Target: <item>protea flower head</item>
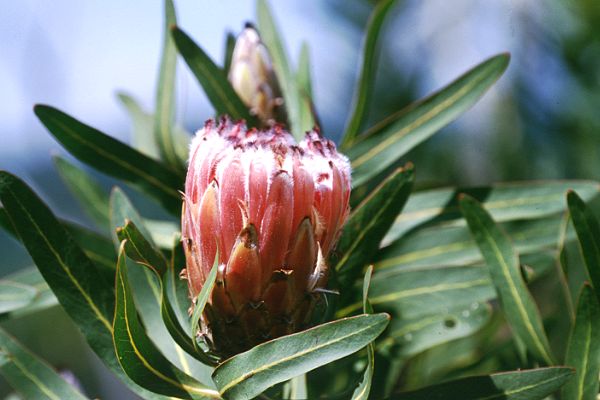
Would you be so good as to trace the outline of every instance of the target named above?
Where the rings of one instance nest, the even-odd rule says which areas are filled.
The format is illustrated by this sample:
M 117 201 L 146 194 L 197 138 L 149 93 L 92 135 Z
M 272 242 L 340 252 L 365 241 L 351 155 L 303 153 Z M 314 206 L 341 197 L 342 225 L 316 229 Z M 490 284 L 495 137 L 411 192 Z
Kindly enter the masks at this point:
M 186 182 L 182 223 L 182 233 L 187 262 L 186 274 L 192 299 L 196 298 L 213 264 L 218 249 L 219 263 L 217 280 L 200 323 L 201 332 L 214 352 L 223 356 L 228 356 L 245 350 L 263 341 L 300 330 L 307 326 L 313 309 L 327 280 L 328 270 L 326 260 L 336 241 L 349 211 L 350 169 L 347 158 L 337 152 L 334 144 L 313 130 L 298 145 L 289 133 L 278 125 L 268 130 L 247 129 L 244 124 L 223 119 L 219 124 L 209 120 L 192 141 Z
M 228 78 L 234 89 L 241 99 L 249 108 L 251 113 L 257 116 L 264 126 L 272 126 L 277 121 L 285 121 L 285 109 L 281 92 L 272 64 L 268 50 L 261 40 L 258 32 L 250 23 L 244 29 L 237 38 L 233 52 Z

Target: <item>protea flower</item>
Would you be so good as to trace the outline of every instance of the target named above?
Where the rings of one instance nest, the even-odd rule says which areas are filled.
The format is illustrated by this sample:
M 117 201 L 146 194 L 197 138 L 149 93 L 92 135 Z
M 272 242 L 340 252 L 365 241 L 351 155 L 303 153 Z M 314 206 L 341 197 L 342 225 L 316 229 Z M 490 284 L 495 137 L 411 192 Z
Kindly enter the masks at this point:
M 226 356 L 245 350 L 263 341 L 300 330 L 308 325 L 312 310 L 327 280 L 327 257 L 334 246 L 349 210 L 350 168 L 347 158 L 337 152 L 334 144 L 314 131 L 307 134 L 304 140 L 297 144 L 289 133 L 278 125 L 268 130 L 246 129 L 244 124 L 223 119 L 218 125 L 209 120 L 192 141 L 186 182 L 182 223 L 182 231 L 187 263 L 186 273 L 192 300 L 197 296 L 213 264 L 218 248 L 219 266 L 217 280 L 200 325 L 202 333 L 215 353 Z

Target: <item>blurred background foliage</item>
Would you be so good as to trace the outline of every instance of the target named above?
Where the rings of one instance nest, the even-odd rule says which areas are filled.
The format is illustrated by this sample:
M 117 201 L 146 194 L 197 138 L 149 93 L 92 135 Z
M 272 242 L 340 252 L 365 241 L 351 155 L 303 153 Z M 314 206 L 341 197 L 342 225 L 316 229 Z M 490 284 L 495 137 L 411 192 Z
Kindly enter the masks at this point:
M 497 181 L 567 178 L 600 179 L 600 3 L 596 0 L 553 0 L 542 2 L 511 0 L 488 2 L 472 0 L 399 0 L 386 24 L 380 50 L 376 90 L 368 119 L 373 123 L 444 85 L 480 61 L 502 50 L 513 54 L 508 71 L 471 111 L 406 156 L 416 164 L 418 188 L 446 185 L 482 185 Z M 114 95 L 118 90 L 134 95 L 148 111 L 153 105 L 161 42 L 162 1 L 127 1 L 79 2 L 30 0 L 0 4 L 0 167 L 21 176 L 41 194 L 57 214 L 90 225 L 53 169 L 51 153 L 66 154 L 44 129 L 30 110 L 34 103 L 50 103 L 127 142 L 130 121 Z M 292 1 L 271 4 L 293 59 L 297 59 L 302 40 L 307 40 L 311 48 L 314 95 L 324 134 L 338 139 L 350 107 L 363 30 L 375 1 L 355 0 L 330 0 L 319 2 Z M 34 351 L 57 366 L 73 370 L 90 395 L 115 399 L 120 386 L 86 347 L 78 332 L 59 309 L 0 323 Z M 176 1 L 180 23 L 216 60 L 223 60 L 225 32 L 239 32 L 245 21 L 254 19 L 254 3 L 230 0 L 192 1 Z M 214 112 L 183 64 L 178 71 L 178 122 L 193 133 Z M 23 247 L 0 230 L 1 276 L 32 264 Z M 537 282 L 542 313 L 553 315 L 552 290 Z M 166 217 L 153 203 L 138 204 L 148 216 Z M 107 188 L 115 182 L 92 171 Z M 405 381 L 423 379 L 407 370 Z M 0 379 L 0 398 L 10 391 Z M 575 249 L 567 256 L 578 258 Z M 559 345 L 560 336 L 551 339 Z

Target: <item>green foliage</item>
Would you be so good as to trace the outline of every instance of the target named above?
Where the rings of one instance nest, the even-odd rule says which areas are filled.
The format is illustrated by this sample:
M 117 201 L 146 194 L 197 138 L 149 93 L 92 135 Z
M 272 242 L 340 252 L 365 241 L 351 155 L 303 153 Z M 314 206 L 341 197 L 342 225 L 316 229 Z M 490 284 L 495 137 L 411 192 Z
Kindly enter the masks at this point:
M 363 132 L 370 107 L 377 105 L 372 90 L 377 64 L 377 42 L 394 0 L 378 1 L 368 22 L 353 106 L 341 144 L 353 165 L 353 209 L 328 263 L 335 291 L 325 293 L 325 320 L 304 331 L 273 339 L 223 361 L 207 351 L 199 336 L 200 317 L 222 272 L 218 254 L 197 299 L 190 299 L 186 282 L 180 279 L 185 263 L 179 223 L 146 218 L 118 186 L 109 195 L 90 174 L 61 156 L 54 159 L 59 173 L 99 232 L 57 218 L 25 183 L 8 172 L 0 171 L 0 226 L 24 245 L 37 266 L 0 279 L 0 319 L 11 319 L 59 305 L 68 313 L 102 361 L 136 394 L 147 399 L 181 398 L 268 399 L 313 396 L 356 399 L 381 398 L 543 399 L 560 390 L 564 399 L 596 398 L 600 360 L 598 288 L 600 284 L 600 226 L 588 204 L 600 191 L 600 183 L 582 180 L 508 183 L 472 188 L 448 187 L 413 191 L 415 176 L 413 165 L 397 168 L 403 156 L 470 108 L 506 70 L 510 58 L 505 53 L 488 59 L 436 93 L 401 110 Z M 178 218 L 181 211 L 183 177 L 188 135 L 175 125 L 175 81 L 177 54 L 181 55 L 219 115 L 246 120 L 250 127 L 258 123 L 227 79 L 235 36 L 228 34 L 223 68 L 219 66 L 177 25 L 173 1 L 165 0 L 164 38 L 155 109 L 146 113 L 130 95 L 118 95 L 133 122 L 132 148 L 50 106 L 37 105 L 34 112 L 51 133 L 74 157 L 101 172 L 141 189 L 143 195 L 156 199 L 164 210 Z M 284 97 L 286 122 L 297 139 L 317 123 L 312 94 L 309 47 L 303 43 L 296 68 L 288 59 L 281 35 L 266 0 L 257 0 L 257 19 L 261 36 L 270 53 Z M 32 398 L 84 398 L 54 371 L 0 329 L 0 372 L 19 393 Z M 575 318 L 543 298 L 558 285 L 570 302 L 570 287 L 582 287 Z M 577 238 L 586 269 L 553 272 L 558 257 Z M 563 367 L 557 366 L 563 350 L 555 346 L 571 331 Z M 568 209 L 576 235 L 569 230 L 563 213 Z M 586 272 L 593 285 L 585 284 L 577 277 Z M 542 363 L 552 367 L 527 370 Z
M 14 338 L 7 334 L 4 330 L 0 329 L 0 373 L 11 385 L 16 390 L 22 395 L 28 398 L 55 400 L 66 399 L 80 400 L 87 398 L 69 384 L 48 365 L 43 361 L 32 354 L 26 349 Z
M 505 315 L 516 337 L 521 340 L 538 361 L 544 362 L 549 365 L 553 365 L 553 358 L 540 315 L 533 299 L 530 294 L 522 277 L 517 256 L 507 236 L 502 232 L 489 215 L 477 201 L 470 197 L 464 195 L 460 201 L 461 209 L 467 221 L 470 230 L 488 266 L 489 273 Z

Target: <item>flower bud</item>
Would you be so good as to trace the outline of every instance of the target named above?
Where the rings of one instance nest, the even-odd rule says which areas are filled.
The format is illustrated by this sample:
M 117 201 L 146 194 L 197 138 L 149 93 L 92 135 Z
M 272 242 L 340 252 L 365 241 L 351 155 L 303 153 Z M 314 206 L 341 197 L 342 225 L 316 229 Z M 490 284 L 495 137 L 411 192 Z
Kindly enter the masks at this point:
M 258 33 L 252 25 L 248 24 L 237 38 L 233 52 L 228 78 L 236 92 L 245 104 L 250 108 L 250 112 L 258 117 L 263 126 L 272 126 L 276 121 L 285 122 L 285 112 L 282 95 L 272 65 L 268 50 L 262 42 Z
M 246 350 L 263 341 L 303 329 L 308 326 L 312 311 L 327 280 L 327 257 L 334 246 L 349 212 L 350 168 L 348 160 L 337 152 L 334 144 L 312 131 L 297 145 L 291 135 L 278 125 L 268 130 L 247 129 L 242 123 L 234 124 L 224 118 L 218 125 L 211 120 L 196 134 L 191 146 L 182 217 L 182 234 L 186 256 L 186 274 L 192 299 L 198 295 L 219 251 L 217 280 L 200 323 L 201 333 L 216 354 L 227 356 Z

